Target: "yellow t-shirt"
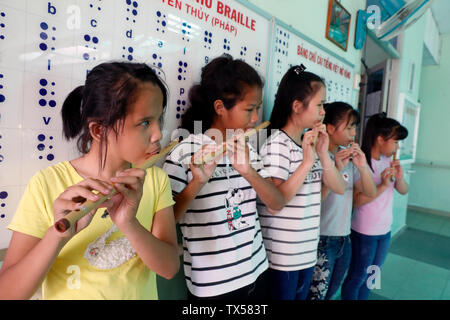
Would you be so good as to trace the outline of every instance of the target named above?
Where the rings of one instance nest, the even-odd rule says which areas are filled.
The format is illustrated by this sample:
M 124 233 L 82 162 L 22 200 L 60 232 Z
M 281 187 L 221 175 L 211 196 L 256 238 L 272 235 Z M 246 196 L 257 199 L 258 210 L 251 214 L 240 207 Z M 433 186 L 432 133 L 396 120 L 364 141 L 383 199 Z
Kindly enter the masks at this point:
M 102 218 L 105 208 L 98 210 L 89 226 L 74 236 L 63 248 L 46 276 L 42 285 L 43 299 L 158 299 L 155 273 L 147 267 L 134 251 L 126 238 L 120 231 L 116 231 L 110 217 Z M 53 202 L 65 189 L 83 180 L 68 161 L 64 161 L 40 171 L 35 174 L 29 183 L 11 223 L 8 228 L 12 230 L 36 237 L 43 238 L 49 228 L 54 224 L 53 207 Z M 136 216 L 140 222 L 147 230 L 151 230 L 154 213 L 174 204 L 170 184 L 166 173 L 158 167 L 148 168 L 144 184 L 143 196 Z

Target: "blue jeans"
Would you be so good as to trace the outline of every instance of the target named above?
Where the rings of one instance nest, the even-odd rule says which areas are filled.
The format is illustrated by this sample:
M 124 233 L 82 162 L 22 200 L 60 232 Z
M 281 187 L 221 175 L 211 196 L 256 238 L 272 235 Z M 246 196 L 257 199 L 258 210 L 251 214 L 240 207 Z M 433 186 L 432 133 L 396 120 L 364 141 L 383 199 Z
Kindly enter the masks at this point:
M 318 247 L 318 260 L 316 265 L 314 268 L 314 275 L 311 284 L 308 296 L 308 300 L 331 300 L 336 292 L 337 292 L 344 278 L 346 272 L 350 264 L 351 254 L 352 252 L 350 238 L 349 236 L 320 236 L 320 239 Z
M 306 300 L 310 285 L 313 274 L 314 266 L 306 269 L 293 271 L 281 271 L 269 268 L 269 273 L 271 289 L 271 296 L 273 300 Z
M 370 266 L 378 266 L 380 269 L 385 260 L 389 250 L 391 233 L 389 232 L 384 235 L 371 236 L 362 234 L 352 230 L 350 234 L 352 246 L 352 257 L 349 270 L 346 278 L 343 284 L 341 292 L 341 296 L 343 300 L 367 300 L 370 292 L 368 280 L 369 276 L 372 276 L 372 272 Z

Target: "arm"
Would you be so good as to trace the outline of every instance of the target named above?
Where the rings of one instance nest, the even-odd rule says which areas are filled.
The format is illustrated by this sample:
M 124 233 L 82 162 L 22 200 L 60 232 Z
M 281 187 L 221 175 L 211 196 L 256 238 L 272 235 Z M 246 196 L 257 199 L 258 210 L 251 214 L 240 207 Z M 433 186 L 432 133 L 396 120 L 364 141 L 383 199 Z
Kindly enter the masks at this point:
M 217 163 L 216 161 L 212 161 L 201 166 L 194 163 L 194 159 L 196 159 L 209 152 L 215 150 L 216 146 L 212 144 L 209 144 L 204 146 L 199 150 L 191 157 L 190 164 L 190 168 L 193 176 L 192 180 L 188 183 L 184 189 L 174 197 L 175 204 L 173 208 L 176 222 L 180 221 L 183 216 L 189 207 L 190 204 L 208 181 L 216 169 Z
M 285 205 L 285 200 L 283 196 L 276 186 L 272 182 L 270 178 L 265 179 L 257 173 L 257 172 L 251 165 L 249 159 L 249 149 L 243 138 L 236 141 L 227 141 L 227 153 L 232 161 L 232 165 L 244 179 L 246 179 L 253 188 L 263 203 L 267 206 L 270 211 L 280 211 Z
M 59 253 L 67 241 L 60 237 L 57 230 L 52 226 L 41 240 L 38 238 L 18 232 L 14 232 L 0 273 L 0 299 L 18 299 L 22 300 L 29 299 L 38 289 L 57 257 Z
M 174 216 L 172 206 L 162 209 L 155 213 L 154 219 L 151 232 L 143 227 L 137 219 L 133 219 L 126 227 L 121 230 L 130 242 L 132 246 L 147 267 L 163 277 L 167 279 L 173 278 L 179 270 L 180 263 L 177 251 L 177 242 Z
M 392 161 L 392 165 L 394 170 L 395 179 L 395 183 L 394 187 L 399 193 L 403 195 L 407 193 L 409 191 L 409 187 L 408 183 L 404 180 L 404 176 L 403 169 L 401 165 L 399 160 Z
M 265 179 L 258 174 L 252 167 L 248 172 L 241 174 L 250 184 L 253 188 L 261 200 L 270 210 L 274 211 L 278 211 L 282 209 L 285 205 L 285 200 L 282 194 L 272 182 L 270 178 Z
M 196 179 L 195 180 L 195 176 L 182 191 L 174 197 L 175 204 L 173 208 L 175 219 L 177 223 L 184 215 L 193 199 L 194 199 L 206 183 Z
M 382 193 L 378 193 L 377 187 L 374 182 L 368 166 L 363 167 L 365 168 L 358 168 L 358 169 L 360 173 L 361 179 L 355 182 L 354 187 L 365 196 L 372 198 L 378 197 L 377 196 Z
M 323 176 L 322 180 L 325 185 L 332 191 L 338 194 L 344 194 L 346 186 L 345 182 L 340 172 L 336 167 L 328 152 L 329 143 L 329 139 L 328 135 L 326 131 L 326 126 L 322 124 L 311 131 L 316 130 L 319 135 L 317 140 L 316 151 L 321 162 L 323 169 Z
M 391 183 L 391 168 L 387 168 L 381 173 L 382 183 L 377 186 L 376 187 L 376 193 L 374 197 L 370 197 L 363 194 L 360 190 L 356 189 L 354 189 L 354 194 L 353 201 L 354 207 L 358 208 L 374 200 L 375 199 L 390 187 Z
M 323 168 L 323 183 L 332 191 L 338 194 L 344 194 L 345 190 L 345 183 L 339 170 L 335 166 L 328 153 L 319 155 L 319 158 L 322 164 Z
M 321 199 L 322 201 L 325 200 L 330 193 L 331 191 L 323 182 L 321 185 Z
M 367 163 L 365 155 L 360 148 L 358 144 L 353 143 L 351 147 L 353 151 L 353 163 L 357 168 L 362 178 L 355 183 L 355 188 L 359 191 L 364 195 L 368 197 L 376 197 L 377 193 L 377 188 L 374 182 L 371 174 L 370 169 Z
M 296 194 L 297 192 L 303 184 L 305 179 L 311 168 L 313 164 L 307 163 L 309 162 L 303 161 L 296 170 L 287 180 L 283 180 L 278 178 L 271 178 L 272 181 L 281 193 L 286 203 L 290 201 Z
M 29 299 L 35 292 L 46 276 L 61 250 L 68 241 L 77 233 L 84 229 L 91 221 L 96 210 L 81 219 L 64 233 L 58 232 L 53 225 L 47 231 L 42 239 L 14 231 L 9 248 L 0 272 L 0 299 Z M 88 179 L 66 189 L 53 203 L 54 219 L 56 221 L 63 217 L 66 213 L 79 208 L 81 204 L 74 201 L 77 198 L 83 202 L 87 199 L 94 201 L 98 200 L 98 196 L 92 193 L 91 190 L 97 190 L 105 194 L 109 193 L 111 189 L 106 183 L 92 179 Z

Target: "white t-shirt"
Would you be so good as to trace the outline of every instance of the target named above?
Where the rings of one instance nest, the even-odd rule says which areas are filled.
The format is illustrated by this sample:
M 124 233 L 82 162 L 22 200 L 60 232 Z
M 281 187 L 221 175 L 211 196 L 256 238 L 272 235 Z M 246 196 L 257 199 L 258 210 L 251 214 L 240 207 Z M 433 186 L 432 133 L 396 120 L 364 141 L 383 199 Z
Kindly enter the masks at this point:
M 184 270 L 187 286 L 191 293 L 196 296 L 203 297 L 215 296 L 233 291 L 255 282 L 258 276 L 269 267 L 262 237 L 256 205 L 256 192 L 247 181 L 234 169 L 226 157 L 218 161 L 218 165 L 209 182 L 203 187 L 179 222 L 183 237 L 184 261 Z M 180 193 L 193 178 L 189 167 L 191 156 L 205 144 L 216 143 L 207 136 L 202 134 L 192 135 L 182 141 L 168 156 L 163 167 L 169 177 L 174 195 Z M 269 177 L 257 152 L 249 144 L 249 153 L 251 165 L 264 178 Z
M 317 157 L 315 162 L 300 188 L 295 195 L 280 212 L 274 215 L 268 212 L 264 205 L 259 206 L 260 217 L 263 236 L 269 260 L 270 268 L 283 271 L 292 271 L 305 269 L 315 265 L 317 258 L 317 247 L 319 238 L 320 224 L 321 191 L 322 169 L 320 161 Z M 270 136 L 263 145 L 260 154 L 263 159 L 264 165 L 271 177 L 286 180 L 293 174 L 301 163 L 303 158 L 302 148 L 293 141 L 287 134 L 280 130 Z
M 346 167 L 341 172 L 344 182 L 345 180 L 346 188 L 344 194 L 342 195 L 330 191 L 326 198 L 322 201 L 321 214 L 320 234 L 324 236 L 346 236 L 350 234 L 350 229 L 353 204 L 353 189 L 354 183 L 360 179 L 360 175 L 359 170 L 350 160 Z M 334 155 L 330 152 L 330 157 L 334 160 Z

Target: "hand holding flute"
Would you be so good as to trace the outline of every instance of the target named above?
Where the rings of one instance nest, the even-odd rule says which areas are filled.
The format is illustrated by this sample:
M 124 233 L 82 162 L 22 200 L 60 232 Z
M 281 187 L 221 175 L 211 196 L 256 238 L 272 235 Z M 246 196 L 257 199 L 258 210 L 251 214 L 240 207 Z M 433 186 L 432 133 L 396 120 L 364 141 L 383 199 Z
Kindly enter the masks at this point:
M 67 189 L 54 201 L 55 222 L 55 228 L 62 233 L 70 229 L 75 233 L 86 227 L 90 222 L 97 209 L 101 207 L 112 206 L 113 210 L 123 209 L 126 206 L 138 206 L 142 195 L 142 184 L 145 178 L 145 169 L 149 168 L 165 156 L 179 141 L 174 141 L 156 155 L 150 158 L 143 164 L 136 168 L 131 168 L 117 174 L 111 181 L 114 185 L 114 188 L 106 182 L 95 179 L 87 179 Z M 93 194 L 91 190 L 96 190 L 101 193 Z M 80 203 L 79 199 L 86 199 L 85 203 Z M 67 210 L 72 210 L 68 214 Z M 123 221 L 117 221 L 119 224 Z

